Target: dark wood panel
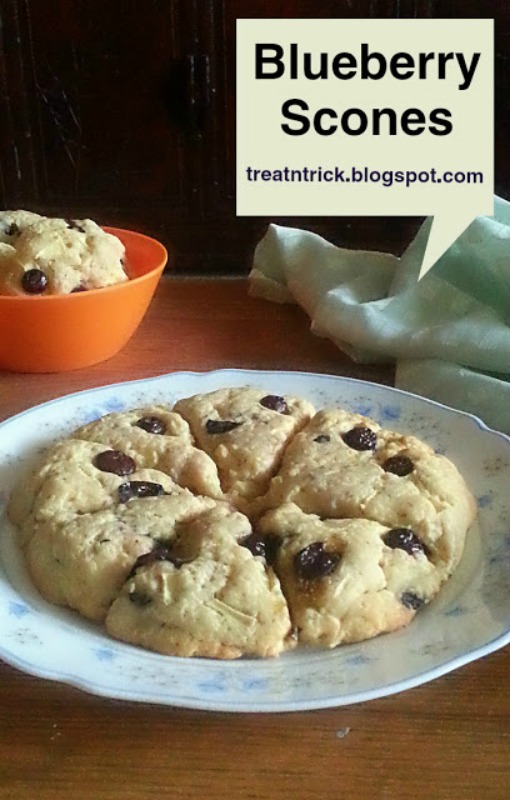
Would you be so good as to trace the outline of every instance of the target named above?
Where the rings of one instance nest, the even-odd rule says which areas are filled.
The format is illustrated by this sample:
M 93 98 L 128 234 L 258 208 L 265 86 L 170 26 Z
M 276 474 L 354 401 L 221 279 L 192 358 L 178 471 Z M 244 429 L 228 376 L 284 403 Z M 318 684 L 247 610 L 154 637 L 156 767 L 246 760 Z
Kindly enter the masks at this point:
M 165 104 L 170 104 L 170 90 L 165 83 L 169 78 L 171 64 L 180 57 L 190 27 L 181 23 L 177 0 L 165 3 L 149 0 L 141 3 L 112 0 L 105 4 L 76 0 L 71 4 L 64 2 L 32 2 L 28 4 L 29 63 L 32 74 L 26 80 L 26 91 L 31 96 L 33 137 L 37 145 L 37 173 L 40 201 L 53 205 L 77 202 L 100 206 L 113 200 L 127 206 L 165 202 L 171 209 L 190 199 L 189 184 L 183 170 L 185 137 L 173 124 Z
M 93 217 L 104 223 L 129 226 L 157 236 L 176 251 L 175 268 L 182 271 L 244 272 L 255 244 L 270 220 L 235 218 L 235 24 L 238 17 L 484 17 L 496 18 L 496 191 L 504 197 L 510 195 L 510 156 L 508 148 L 510 129 L 510 3 L 494 0 L 288 0 L 112 0 L 0 0 L 0 188 L 4 207 L 27 207 L 44 212 Z M 407 218 L 309 218 L 277 220 L 315 230 L 340 245 L 376 247 L 400 252 L 412 236 L 419 221 Z
M 1 19 L 0 38 L 0 173 L 4 206 L 20 207 L 26 197 L 33 205 L 37 200 L 37 187 L 35 177 L 35 164 L 32 135 L 29 118 L 31 104 L 26 89 L 26 66 L 24 51 L 27 38 L 25 34 L 26 28 L 20 18 L 17 3 L 4 3 L 0 4 Z

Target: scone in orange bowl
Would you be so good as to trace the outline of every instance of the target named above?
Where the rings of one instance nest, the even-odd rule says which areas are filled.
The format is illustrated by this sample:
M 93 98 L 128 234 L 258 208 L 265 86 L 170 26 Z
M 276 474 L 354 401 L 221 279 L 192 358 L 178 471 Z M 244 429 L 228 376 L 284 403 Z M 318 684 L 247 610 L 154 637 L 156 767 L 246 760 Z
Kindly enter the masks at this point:
M 31 296 L 25 295 L 0 295 L 0 369 L 21 372 L 61 372 L 90 366 L 108 359 L 116 354 L 125 346 L 140 324 L 150 303 L 168 258 L 167 250 L 160 242 L 137 232 L 108 227 L 103 229 L 117 236 L 125 246 L 125 256 L 129 280 L 112 286 L 64 295 Z

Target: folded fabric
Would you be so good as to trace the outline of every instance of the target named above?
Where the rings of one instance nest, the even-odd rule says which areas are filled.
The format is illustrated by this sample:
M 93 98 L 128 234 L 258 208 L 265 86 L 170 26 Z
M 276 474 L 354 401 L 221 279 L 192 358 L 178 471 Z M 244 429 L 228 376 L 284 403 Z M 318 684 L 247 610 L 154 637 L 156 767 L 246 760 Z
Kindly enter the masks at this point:
M 510 433 L 510 203 L 495 197 L 494 217 L 477 217 L 427 274 L 418 282 L 418 276 L 432 220 L 426 220 L 401 258 L 388 253 L 339 248 L 315 234 L 302 230 L 272 225 L 256 247 L 250 278 L 250 294 L 279 302 L 298 302 L 310 316 L 312 332 L 333 340 L 340 349 L 358 362 L 397 361 L 396 386 L 476 414 L 492 427 Z

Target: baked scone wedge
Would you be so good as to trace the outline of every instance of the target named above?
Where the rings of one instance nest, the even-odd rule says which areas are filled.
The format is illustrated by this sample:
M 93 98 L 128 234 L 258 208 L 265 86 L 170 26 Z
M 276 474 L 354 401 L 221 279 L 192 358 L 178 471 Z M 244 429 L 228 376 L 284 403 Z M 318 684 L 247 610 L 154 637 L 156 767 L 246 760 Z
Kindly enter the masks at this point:
M 60 441 L 46 449 L 33 469 L 15 488 L 9 500 L 8 513 L 10 520 L 21 528 L 21 542 L 30 538 L 32 528 L 35 523 L 47 521 L 56 524 L 68 522 L 77 515 L 88 514 L 117 505 L 132 495 L 144 496 L 157 495 L 174 491 L 176 484 L 170 476 L 157 470 L 140 468 L 135 460 L 122 451 L 113 449 L 100 443 L 74 439 Z
M 196 497 L 187 490 L 175 485 L 171 493 L 163 496 L 134 497 L 109 509 L 78 515 L 64 523 L 53 520 L 36 523 L 25 549 L 27 563 L 33 582 L 42 595 L 50 602 L 76 610 L 85 617 L 97 621 L 103 621 L 112 602 L 118 594 L 138 558 L 152 551 L 163 543 L 171 541 L 179 525 L 193 519 L 217 504 L 212 498 Z
M 289 606 L 292 621 L 297 630 L 299 642 L 309 645 L 332 648 L 340 644 L 360 641 L 401 628 L 410 622 L 418 610 L 433 598 L 450 573 L 447 563 L 430 561 L 427 545 L 409 529 L 391 529 L 368 519 L 324 519 L 305 513 L 294 504 L 288 504 L 265 514 L 257 528 L 261 540 L 269 542 L 273 552 L 273 562 Z
M 476 504 L 463 478 L 452 462 L 415 437 L 384 429 L 369 418 L 337 409 L 319 411 L 303 430 L 296 435 L 286 450 L 279 472 L 272 481 L 268 494 L 260 501 L 260 510 L 276 507 L 285 503 L 294 503 L 306 512 L 326 518 L 362 518 L 375 521 L 385 526 L 410 528 L 427 543 L 433 559 L 447 563 L 450 571 L 456 566 L 463 551 L 466 533 L 476 515 Z
M 249 387 L 235 387 L 222 389 L 179 400 L 173 409 L 186 419 L 199 446 L 210 455 L 218 467 L 222 489 L 241 510 L 248 510 L 252 500 L 266 491 L 270 480 L 277 470 L 286 447 L 293 437 L 306 423 L 314 413 L 314 408 L 307 400 L 288 396 L 271 395 L 264 391 Z
M 287 604 L 276 576 L 262 557 L 256 556 L 242 542 L 253 533 L 248 519 L 240 513 L 223 507 L 205 513 L 187 525 L 181 525 L 177 538 L 167 550 L 160 548 L 135 563 L 134 573 L 110 608 L 105 622 L 107 631 L 116 638 L 168 655 L 231 659 L 247 656 L 264 657 L 275 656 L 295 645 Z
M 169 406 L 162 404 L 154 404 L 123 412 L 113 412 L 78 429 L 72 434 L 73 438 L 104 443 L 114 449 L 121 450 L 134 459 L 139 467 L 154 468 L 166 473 L 178 484 L 198 494 L 221 499 L 222 493 L 217 468 L 214 462 L 206 453 L 194 446 L 194 440 L 187 422 L 178 414 L 172 412 Z

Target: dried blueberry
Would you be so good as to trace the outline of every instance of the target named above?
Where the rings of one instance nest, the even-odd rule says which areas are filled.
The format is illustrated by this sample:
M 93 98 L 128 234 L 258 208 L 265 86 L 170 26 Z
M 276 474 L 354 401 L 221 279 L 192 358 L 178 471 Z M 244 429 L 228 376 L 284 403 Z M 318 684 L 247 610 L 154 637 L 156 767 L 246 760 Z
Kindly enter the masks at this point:
M 22 289 L 28 294 L 41 294 L 45 291 L 48 282 L 45 273 L 35 267 L 25 272 L 21 280 Z
M 130 601 L 137 606 L 142 607 L 149 605 L 153 601 L 147 594 L 140 592 L 134 591 L 130 592 L 128 596 Z
M 250 550 L 253 555 L 263 557 L 270 566 L 274 563 L 281 541 L 279 536 L 272 534 L 267 534 L 265 537 L 254 532 L 240 540 L 240 544 Z
M 410 555 L 415 555 L 419 553 L 426 553 L 427 549 L 420 539 L 411 529 L 405 528 L 394 528 L 389 531 L 382 537 L 384 544 L 393 549 L 402 549 Z
M 77 293 L 87 291 L 87 289 L 85 285 L 79 284 L 73 289 L 72 289 L 71 293 Z
M 414 469 L 413 461 L 408 457 L 404 455 L 397 455 L 387 459 L 383 464 L 382 467 L 385 471 L 402 477 L 411 473 Z
M 332 439 L 329 435 L 325 434 L 319 434 L 313 441 L 317 443 L 324 443 L 328 442 Z
M 407 608 L 413 610 L 417 610 L 422 607 L 425 603 L 424 599 L 413 593 L 409 592 L 404 592 L 400 598 L 401 603 Z
M 147 416 L 141 418 L 135 423 L 137 427 L 139 427 L 149 433 L 160 435 L 165 433 L 166 429 L 165 423 L 159 418 L 155 416 Z
M 289 409 L 287 403 L 284 397 L 275 395 L 266 395 L 259 401 L 261 405 L 269 409 L 277 412 L 283 414 L 289 414 Z
M 318 541 L 311 544 L 297 553 L 294 557 L 294 568 L 298 577 L 304 580 L 316 580 L 325 577 L 333 572 L 340 560 L 340 555 L 335 552 L 330 552 L 325 549 L 323 542 Z
M 135 573 L 137 569 L 147 566 L 149 566 L 159 561 L 170 560 L 171 553 L 169 547 L 162 543 L 157 543 L 152 550 L 138 557 L 133 566 L 130 574 L 131 576 Z
M 141 498 L 160 496 L 164 494 L 163 486 L 159 483 L 146 481 L 132 481 L 121 484 L 118 488 L 118 494 L 120 502 L 123 503 L 134 497 Z
M 353 428 L 341 436 L 345 443 L 351 448 L 358 451 L 374 450 L 376 446 L 377 440 L 376 433 L 369 428 L 361 425 Z
M 190 558 L 184 558 L 177 555 L 173 553 L 170 553 L 166 560 L 170 561 L 178 570 L 185 564 L 189 563 L 194 559 Z
M 206 423 L 206 429 L 207 433 L 212 434 L 218 434 L 227 433 L 231 431 L 240 426 L 243 423 L 230 420 L 215 420 L 209 419 Z
M 85 229 L 80 225 L 78 224 L 76 220 L 71 219 L 67 219 L 66 221 L 68 229 L 72 229 L 82 233 L 86 233 Z
M 95 467 L 103 472 L 107 472 L 122 476 L 132 474 L 136 469 L 136 465 L 134 460 L 123 452 L 115 450 L 107 450 L 96 455 L 93 461 Z
M 5 234 L 11 237 L 19 236 L 21 233 L 21 231 L 19 227 L 16 223 L 11 223 L 5 230 Z
M 140 556 L 136 560 L 131 570 L 129 577 L 133 576 L 139 568 L 150 566 L 160 561 L 168 561 L 178 568 L 188 561 L 173 554 L 171 548 L 168 544 L 161 542 L 157 542 L 151 551 Z

